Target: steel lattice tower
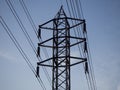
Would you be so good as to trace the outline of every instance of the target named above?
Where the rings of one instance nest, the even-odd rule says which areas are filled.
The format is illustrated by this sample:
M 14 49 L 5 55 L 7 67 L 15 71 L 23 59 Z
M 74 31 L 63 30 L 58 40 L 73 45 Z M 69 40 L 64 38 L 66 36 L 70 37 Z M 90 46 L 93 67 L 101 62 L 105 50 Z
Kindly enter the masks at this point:
M 87 59 L 82 57 L 77 57 L 71 56 L 71 51 L 70 49 L 78 44 L 85 43 L 87 39 L 79 37 L 71 36 L 70 30 L 76 27 L 76 26 L 83 25 L 84 27 L 85 23 L 85 20 L 78 19 L 69 17 L 67 17 L 63 9 L 63 7 L 61 7 L 59 11 L 56 15 L 54 19 L 52 19 L 41 25 L 39 25 L 38 36 L 40 39 L 41 35 L 41 31 L 42 29 L 47 30 L 51 30 L 53 32 L 53 36 L 50 38 L 39 43 L 38 44 L 38 56 L 40 56 L 40 47 L 44 47 L 51 48 L 52 50 L 52 54 L 51 58 L 47 58 L 47 59 L 37 63 L 37 76 L 39 76 L 39 66 L 53 67 L 52 68 L 52 90 L 71 90 L 71 66 L 72 66 L 76 65 L 80 63 L 87 62 Z M 72 21 L 76 21 L 78 23 L 74 24 L 74 25 L 70 23 Z M 77 62 L 72 63 L 71 60 L 72 59 L 77 60 Z M 52 45 L 47 44 L 47 42 L 52 42 Z M 48 61 L 50 61 L 53 63 L 51 64 L 47 64 Z M 51 27 L 47 24 L 52 23 L 53 27 L 52 25 Z M 73 42 L 72 44 L 71 40 L 75 40 L 77 42 Z M 84 48 L 85 50 L 87 49 L 85 48 Z M 84 29 L 83 31 L 85 31 Z

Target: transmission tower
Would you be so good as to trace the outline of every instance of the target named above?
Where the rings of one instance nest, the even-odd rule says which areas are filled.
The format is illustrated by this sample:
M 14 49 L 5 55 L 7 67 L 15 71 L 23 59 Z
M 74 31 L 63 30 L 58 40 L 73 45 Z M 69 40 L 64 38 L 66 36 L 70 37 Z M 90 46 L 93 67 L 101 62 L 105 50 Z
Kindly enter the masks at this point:
M 71 35 L 70 30 L 72 30 L 76 27 L 81 26 L 79 25 L 85 26 L 85 21 L 85 20 L 75 18 L 67 17 L 63 9 L 63 7 L 61 7 L 59 11 L 54 18 L 48 21 L 41 25 L 39 25 L 38 36 L 38 38 L 41 38 L 41 31 L 46 30 L 51 30 L 51 31 L 53 34 L 49 39 L 45 40 L 41 41 L 43 42 L 38 43 L 38 47 L 37 56 L 40 56 L 40 48 L 44 47 L 53 49 L 52 50 L 52 54 L 51 57 L 37 63 L 37 75 L 39 78 L 39 66 L 52 67 L 52 90 L 71 90 L 71 67 L 78 64 L 82 63 L 86 63 L 87 62 L 87 58 L 81 57 L 76 57 L 71 55 L 71 48 L 75 48 L 73 47 L 79 44 L 84 44 L 84 51 L 87 51 L 86 44 L 86 38 L 85 38 L 74 36 Z M 77 22 L 75 24 L 71 24 L 71 21 Z M 50 61 L 53 63 L 49 64 L 46 62 Z M 71 60 L 76 60 L 75 62 L 71 62 Z M 84 33 L 85 31 L 85 27 L 83 29 Z M 53 44 L 48 44 L 48 42 L 50 42 Z M 86 65 L 86 72 L 87 70 L 87 63 Z M 49 25 L 52 24 L 52 26 Z

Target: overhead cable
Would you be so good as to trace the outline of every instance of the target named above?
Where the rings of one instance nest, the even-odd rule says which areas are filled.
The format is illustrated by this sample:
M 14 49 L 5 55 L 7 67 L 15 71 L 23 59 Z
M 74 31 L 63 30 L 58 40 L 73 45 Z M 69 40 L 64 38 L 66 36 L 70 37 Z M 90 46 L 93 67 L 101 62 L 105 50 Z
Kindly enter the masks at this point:
M 35 69 L 30 61 L 30 60 L 26 54 L 21 47 L 19 43 L 16 39 L 15 37 L 9 28 L 6 23 L 0 15 L 0 22 L 6 32 L 9 36 L 12 41 L 22 56 L 23 58 L 26 62 L 31 70 L 34 74 L 35 76 L 36 74 L 36 73 Z M 43 89 L 44 90 L 46 90 L 46 88 L 42 80 L 40 79 L 42 78 L 37 78 L 37 79 L 39 83 Z
M 19 0 L 20 3 L 37 37 L 37 29 L 33 20 L 30 14 L 28 9 L 28 10 L 26 5 L 23 0 Z M 51 79 L 50 77 L 49 74 L 45 67 L 42 67 L 44 72 L 45 72 L 45 74 L 51 86 Z M 49 57 L 48 53 L 48 54 L 46 49 L 43 49 L 44 53 L 46 57 Z M 40 62 L 40 58 L 41 60 L 43 59 L 41 57 L 37 57 Z M 38 38 L 39 41 L 42 41 L 42 38 Z M 38 51 L 39 53 L 40 51 Z M 37 52 L 36 54 L 38 54 Z M 37 49 L 40 50 L 40 49 Z M 40 39 L 41 39 L 41 40 Z M 39 48 L 39 47 L 38 47 Z

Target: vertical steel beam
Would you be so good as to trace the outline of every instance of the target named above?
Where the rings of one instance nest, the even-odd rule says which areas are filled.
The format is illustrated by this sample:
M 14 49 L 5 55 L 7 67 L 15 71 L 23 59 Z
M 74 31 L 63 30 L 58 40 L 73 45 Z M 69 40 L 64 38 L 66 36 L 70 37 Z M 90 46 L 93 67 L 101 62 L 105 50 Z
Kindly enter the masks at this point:
M 61 88 L 64 88 L 64 90 L 70 90 L 70 32 L 69 28 L 70 28 L 68 21 L 67 21 L 66 16 L 62 8 L 61 9 L 56 16 L 57 19 L 54 19 L 53 24 L 54 29 L 53 32 L 53 81 L 52 79 L 53 85 L 53 90 L 61 90 Z M 61 18 L 61 15 L 65 17 L 66 17 L 66 18 L 63 19 L 62 20 L 58 18 Z M 62 31 L 58 29 L 60 28 L 62 28 L 60 27 L 65 28 Z M 61 65 L 66 65 L 66 67 L 58 67 Z M 62 59 L 58 57 L 63 56 L 63 58 Z M 62 35 L 62 39 L 61 37 Z M 61 52 L 62 50 L 62 54 Z

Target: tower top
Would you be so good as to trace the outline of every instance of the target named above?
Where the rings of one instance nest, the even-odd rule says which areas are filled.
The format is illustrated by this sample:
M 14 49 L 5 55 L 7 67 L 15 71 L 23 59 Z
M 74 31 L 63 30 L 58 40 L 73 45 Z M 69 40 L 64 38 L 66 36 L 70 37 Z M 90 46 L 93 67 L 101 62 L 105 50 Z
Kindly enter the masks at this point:
M 65 12 L 63 8 L 63 4 L 60 9 L 56 15 L 55 18 L 60 18 L 67 17 Z

